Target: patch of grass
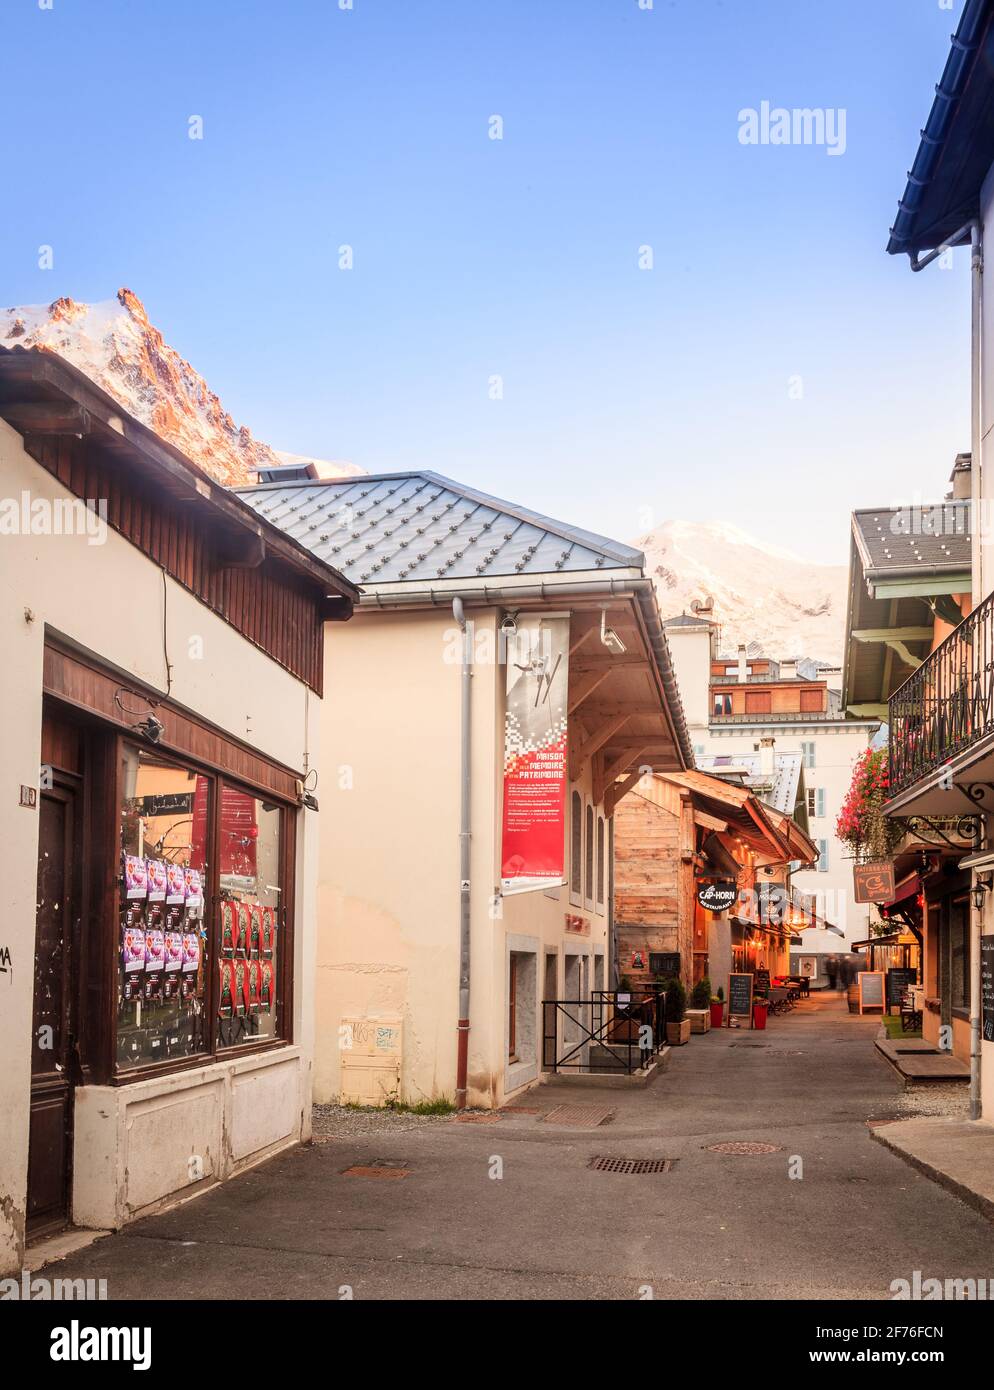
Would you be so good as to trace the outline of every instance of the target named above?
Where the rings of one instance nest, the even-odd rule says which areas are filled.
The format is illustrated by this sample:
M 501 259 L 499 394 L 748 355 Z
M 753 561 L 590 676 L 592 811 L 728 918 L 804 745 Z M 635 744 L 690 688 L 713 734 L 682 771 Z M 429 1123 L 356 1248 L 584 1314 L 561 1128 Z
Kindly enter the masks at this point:
M 406 1103 L 398 1101 L 389 1101 L 386 1107 L 399 1113 L 404 1113 L 422 1116 L 444 1115 L 454 1113 L 456 1106 L 446 1098 L 431 1100 L 425 1100 L 413 1103 Z
M 902 1031 L 900 1015 L 894 1015 L 884 1014 L 882 1021 L 889 1039 L 893 1040 L 922 1038 L 921 1029 L 906 1032 Z

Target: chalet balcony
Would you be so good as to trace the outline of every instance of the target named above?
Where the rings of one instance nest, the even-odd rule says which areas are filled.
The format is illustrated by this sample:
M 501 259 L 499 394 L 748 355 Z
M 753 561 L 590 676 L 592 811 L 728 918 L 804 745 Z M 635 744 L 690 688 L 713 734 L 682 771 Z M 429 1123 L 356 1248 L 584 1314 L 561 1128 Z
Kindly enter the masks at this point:
M 990 595 L 929 655 L 909 679 L 889 698 L 890 812 L 899 815 L 957 815 L 979 809 L 968 788 L 994 781 L 994 594 Z

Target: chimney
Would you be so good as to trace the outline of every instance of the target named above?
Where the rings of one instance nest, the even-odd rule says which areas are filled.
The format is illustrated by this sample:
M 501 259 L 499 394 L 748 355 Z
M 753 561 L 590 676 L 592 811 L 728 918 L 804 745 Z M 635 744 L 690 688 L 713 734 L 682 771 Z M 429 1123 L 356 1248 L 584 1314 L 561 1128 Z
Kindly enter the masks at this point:
M 968 500 L 971 496 L 971 453 L 961 453 L 956 456 L 953 470 L 950 476 L 952 489 L 949 495 L 950 500 Z
M 748 675 L 748 667 L 746 655 L 746 644 L 740 643 L 737 648 L 737 679 L 738 683 L 746 683 Z
M 796 659 L 785 659 L 780 662 L 780 678 L 786 680 L 793 680 L 797 679 L 797 664 Z
M 760 741 L 759 749 L 760 753 L 760 772 L 763 777 L 771 777 L 775 769 L 775 738 L 771 736 L 763 736 Z

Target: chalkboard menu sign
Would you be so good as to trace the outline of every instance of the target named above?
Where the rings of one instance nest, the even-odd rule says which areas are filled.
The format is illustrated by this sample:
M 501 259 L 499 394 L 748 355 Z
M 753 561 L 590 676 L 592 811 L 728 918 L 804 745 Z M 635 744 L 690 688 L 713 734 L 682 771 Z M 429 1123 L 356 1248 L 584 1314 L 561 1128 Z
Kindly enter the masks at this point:
M 982 1030 L 983 1039 L 990 1042 L 994 1041 L 994 936 L 981 936 L 981 984 Z
M 766 969 L 757 969 L 754 973 L 754 992 L 756 996 L 768 997 L 770 988 L 770 972 Z
M 886 995 L 888 1008 L 895 1008 L 900 1006 L 903 998 L 908 989 L 917 983 L 917 970 L 910 968 L 892 968 L 886 972 Z
M 730 1021 L 732 1017 L 747 1018 L 751 1020 L 753 997 L 753 973 L 737 973 L 729 975 L 728 1000 L 727 1014 Z
M 879 1008 L 882 1012 L 885 1006 L 884 987 L 884 972 L 860 972 L 858 976 L 859 996 L 859 1008 L 861 1013 L 870 1008 Z

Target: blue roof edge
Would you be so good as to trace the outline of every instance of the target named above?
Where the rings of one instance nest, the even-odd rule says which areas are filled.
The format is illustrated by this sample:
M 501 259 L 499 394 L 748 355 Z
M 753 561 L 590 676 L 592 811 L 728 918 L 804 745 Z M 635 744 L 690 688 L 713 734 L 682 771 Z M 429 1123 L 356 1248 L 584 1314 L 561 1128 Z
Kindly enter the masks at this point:
M 921 139 L 890 234 L 887 249 L 888 254 L 910 254 L 924 247 L 916 246 L 913 234 L 914 219 L 922 198 L 941 156 L 953 117 L 967 80 L 972 70 L 979 30 L 988 16 L 992 0 L 968 0 L 951 41 L 951 48 L 925 125 L 921 132 Z

